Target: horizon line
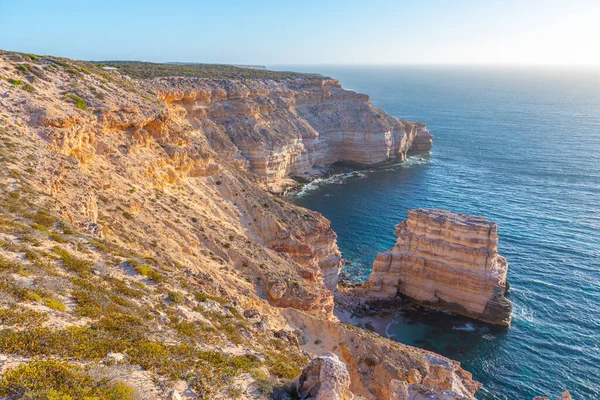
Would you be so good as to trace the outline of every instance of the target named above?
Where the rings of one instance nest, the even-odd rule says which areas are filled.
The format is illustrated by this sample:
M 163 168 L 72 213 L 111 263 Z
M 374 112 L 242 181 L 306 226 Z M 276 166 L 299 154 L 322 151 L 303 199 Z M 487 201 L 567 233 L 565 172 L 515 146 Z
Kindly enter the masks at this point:
M 265 63 L 249 62 L 226 62 L 204 61 L 179 61 L 175 60 L 161 61 L 154 61 L 138 59 L 120 59 L 116 58 L 108 59 L 82 59 L 58 55 L 30 53 L 23 51 L 0 49 L 0 51 L 11 52 L 25 54 L 34 54 L 39 56 L 58 57 L 80 61 L 97 63 L 106 62 L 142 62 L 160 64 L 167 64 L 171 63 L 188 64 L 224 65 L 237 66 L 260 66 L 268 68 L 269 66 L 278 67 L 294 66 L 307 67 L 372 67 L 514 67 L 542 67 L 565 68 L 600 68 L 600 63 L 584 63 L 580 64 L 570 63 L 547 63 L 543 62 L 519 63 L 466 62 L 446 62 L 448 63 L 424 62 L 394 63 L 386 62 L 380 63 L 358 62 L 351 62 L 347 63 L 339 62 L 320 62 L 316 63 L 304 62 L 300 63 L 288 62 Z

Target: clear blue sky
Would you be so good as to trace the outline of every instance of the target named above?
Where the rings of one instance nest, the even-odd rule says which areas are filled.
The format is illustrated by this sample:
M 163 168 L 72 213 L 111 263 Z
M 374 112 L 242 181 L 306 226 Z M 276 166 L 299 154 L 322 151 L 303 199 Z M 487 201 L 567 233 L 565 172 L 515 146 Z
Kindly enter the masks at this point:
M 288 0 L 243 1 L 223 0 L 206 1 L 178 0 L 163 1 L 151 0 L 0 0 L 0 48 L 4 49 L 90 60 L 120 59 L 158 61 L 184 61 L 262 64 L 499 64 L 600 64 L 600 0 L 485 0 L 407 1 L 395 0 L 346 1 Z

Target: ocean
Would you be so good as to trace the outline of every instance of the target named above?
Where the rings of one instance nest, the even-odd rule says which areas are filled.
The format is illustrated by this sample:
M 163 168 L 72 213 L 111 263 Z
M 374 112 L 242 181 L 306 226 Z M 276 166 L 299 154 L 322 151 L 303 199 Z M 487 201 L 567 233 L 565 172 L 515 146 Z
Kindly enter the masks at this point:
M 375 255 L 395 244 L 394 226 L 406 218 L 406 209 L 435 207 L 486 217 L 499 224 L 499 251 L 509 262 L 510 299 L 514 304 L 512 326 L 506 330 L 441 312 L 398 313 L 387 329 L 389 336 L 400 342 L 432 350 L 461 362 L 485 387 L 475 396 L 479 399 L 531 399 L 537 395 L 558 396 L 567 388 L 576 400 L 600 399 L 600 70 L 555 68 L 451 67 L 379 67 L 285 66 L 278 69 L 321 73 L 338 79 L 345 88 L 368 94 L 373 104 L 394 116 L 425 122 L 434 136 L 434 147 L 429 155 L 411 156 L 405 163 L 364 169 L 353 175 L 349 167 L 340 166 L 333 177 L 311 183 L 293 199 L 298 204 L 320 212 L 332 222 L 343 256 L 353 263 L 344 268 L 345 279 L 358 283 L 368 278 Z

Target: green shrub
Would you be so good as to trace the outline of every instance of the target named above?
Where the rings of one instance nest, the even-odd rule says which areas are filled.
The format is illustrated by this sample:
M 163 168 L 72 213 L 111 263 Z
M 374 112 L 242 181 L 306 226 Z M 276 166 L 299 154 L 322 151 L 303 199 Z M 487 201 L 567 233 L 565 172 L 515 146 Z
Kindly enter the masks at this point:
M 64 237 L 63 239 L 63 235 L 58 232 L 50 232 L 48 236 L 50 239 L 58 243 L 66 243 L 67 241 Z
M 71 100 L 74 105 L 75 103 L 76 108 L 83 110 L 87 110 L 87 104 L 85 100 L 78 96 L 74 94 L 68 94 L 66 97 Z
M 39 294 L 35 293 L 28 293 L 26 296 L 28 300 L 38 302 L 42 302 L 43 300 L 43 299 Z
M 0 309 L 0 325 L 19 327 L 38 326 L 47 320 L 48 316 L 44 313 L 39 312 L 22 307 L 13 307 L 11 308 L 4 308 Z
M 10 260 L 0 255 L 0 272 L 17 272 L 21 270 L 22 266 L 21 264 L 15 261 Z
M 21 87 L 21 88 L 26 91 L 30 93 L 31 93 L 35 92 L 35 88 L 32 86 L 28 84 L 26 84 Z
M 88 276 L 93 272 L 92 263 L 86 260 L 82 260 L 75 257 L 67 251 L 57 246 L 55 246 L 52 250 L 59 256 L 62 262 L 62 266 L 66 269 L 70 271 L 74 272 L 82 276 Z
M 279 353 L 269 352 L 269 357 L 267 361 L 267 364 L 270 374 L 282 378 L 288 379 L 290 380 L 295 378 L 300 375 L 302 368 L 310 361 L 305 357 L 291 358 Z
M 49 400 L 101 399 L 106 400 L 126 400 L 133 399 L 134 390 L 121 382 L 111 382 L 107 379 L 97 380 L 92 377 L 81 367 L 57 360 L 49 360 L 45 361 L 33 361 L 19 366 L 6 372 L 0 383 L 0 396 L 21 396 L 26 399 Z
M 44 304 L 48 307 L 55 310 L 60 311 L 66 311 L 66 307 L 62 303 L 58 301 L 53 298 L 47 298 L 45 299 L 44 300 Z
M 23 82 L 22 80 L 8 79 L 8 82 L 14 86 L 17 87 L 24 83 Z
M 96 63 L 96 65 L 116 67 L 121 74 L 140 79 L 150 79 L 158 77 L 183 76 L 189 76 L 205 78 L 236 79 L 271 79 L 279 81 L 284 80 L 304 78 L 307 79 L 323 79 L 324 76 L 316 74 L 308 74 L 292 72 L 274 71 L 260 69 L 242 68 L 231 65 L 213 64 L 166 64 L 146 62 L 126 61 L 103 61 Z
M 179 292 L 173 291 L 169 291 L 168 294 L 167 299 L 172 302 L 178 304 L 183 304 L 185 300 L 184 295 Z
M 229 300 L 223 297 L 213 296 L 203 292 L 197 291 L 194 294 L 195 299 L 200 302 L 204 302 L 208 300 L 212 300 L 222 305 L 229 303 Z
M 127 349 L 130 343 L 116 338 L 104 332 L 84 327 L 71 326 L 62 330 L 53 330 L 44 327 L 24 330 L 16 332 L 9 330 L 0 331 L 0 352 L 25 356 L 54 356 L 84 360 L 93 360 L 98 361 L 102 359 L 110 352 L 121 352 Z
M 274 389 L 272 381 L 269 376 L 265 371 L 261 369 L 256 368 L 250 371 L 251 374 L 254 379 L 258 389 L 263 395 L 270 396 L 273 392 Z
M 137 267 L 136 265 L 136 270 L 142 275 L 158 283 L 162 282 L 164 280 L 164 276 L 147 265 L 138 265 Z
M 41 225 L 47 228 L 49 228 L 53 227 L 57 220 L 46 211 L 45 210 L 41 210 L 36 213 L 28 216 L 32 219 L 34 223 Z

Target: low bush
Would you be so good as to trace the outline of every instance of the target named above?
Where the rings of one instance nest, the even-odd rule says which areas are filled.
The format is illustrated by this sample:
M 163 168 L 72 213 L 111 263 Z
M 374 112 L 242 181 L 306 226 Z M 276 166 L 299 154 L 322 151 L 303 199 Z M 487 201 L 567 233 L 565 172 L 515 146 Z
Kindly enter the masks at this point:
M 87 110 L 87 104 L 85 100 L 78 96 L 74 94 L 70 94 L 66 95 L 67 100 L 68 98 L 76 107 L 77 108 L 83 110 Z
M 74 272 L 82 276 L 88 276 L 93 272 L 92 263 L 86 260 L 82 260 L 75 257 L 70 253 L 68 251 L 57 246 L 52 249 L 59 257 L 62 262 L 62 266 L 66 269 L 70 271 Z
M 6 372 L 0 383 L 0 396 L 18 396 L 25 399 L 50 400 L 100 399 L 107 400 L 128 400 L 134 398 L 134 390 L 121 382 L 112 382 L 107 379 L 96 380 L 81 367 L 57 360 L 48 360 L 46 361 L 35 361 L 20 365 Z
M 164 276 L 147 265 L 137 265 L 135 268 L 140 274 L 158 283 L 164 281 Z
M 48 319 L 48 316 L 44 313 L 39 312 L 22 307 L 14 307 L 10 308 L 4 308 L 0 309 L 0 325 L 15 327 L 22 327 L 39 326 Z
M 169 291 L 168 294 L 167 299 L 171 302 L 178 304 L 183 304 L 185 299 L 183 295 L 179 292 L 173 291 Z
M 48 307 L 55 310 L 60 311 L 66 311 L 66 309 L 65 305 L 53 298 L 48 298 L 44 299 L 44 304 Z

